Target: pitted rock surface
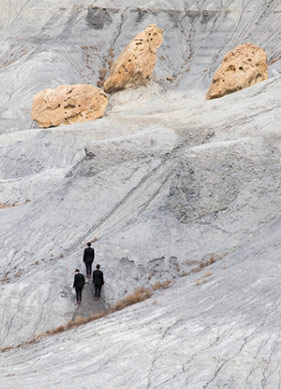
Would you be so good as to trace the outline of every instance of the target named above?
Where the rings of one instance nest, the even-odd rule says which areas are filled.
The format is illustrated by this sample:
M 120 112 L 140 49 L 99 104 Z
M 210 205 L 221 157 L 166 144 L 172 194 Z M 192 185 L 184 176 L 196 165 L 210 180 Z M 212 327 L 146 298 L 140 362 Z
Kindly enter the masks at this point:
M 264 50 L 252 44 L 243 44 L 228 53 L 224 58 L 221 66 L 215 74 L 211 85 L 207 95 L 207 99 L 212 99 L 222 97 L 226 95 L 251 86 L 267 79 L 268 78 L 267 65 L 267 57 Z
M 31 112 L 32 119 L 38 123 L 40 127 L 50 127 L 79 122 L 83 122 L 96 119 L 101 117 L 104 115 L 108 102 L 107 95 L 101 90 L 91 85 L 84 85 L 78 84 L 76 85 L 61 85 L 55 89 L 46 89 L 37 93 L 34 98 Z
M 104 85 L 105 91 L 110 93 L 116 91 L 145 84 L 151 75 L 156 63 L 156 53 L 163 40 L 162 35 L 164 30 L 158 28 L 156 24 L 151 24 L 143 31 L 138 34 L 129 44 L 124 50 L 113 65 Z

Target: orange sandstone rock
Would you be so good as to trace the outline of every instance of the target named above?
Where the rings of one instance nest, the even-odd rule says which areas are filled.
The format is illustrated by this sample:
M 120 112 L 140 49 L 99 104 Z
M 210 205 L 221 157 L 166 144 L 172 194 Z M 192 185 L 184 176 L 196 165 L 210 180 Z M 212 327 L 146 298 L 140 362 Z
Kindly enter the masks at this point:
M 156 63 L 156 53 L 163 41 L 163 30 L 158 28 L 156 24 L 151 24 L 143 31 L 136 36 L 123 51 L 111 68 L 109 75 L 104 84 L 104 90 L 109 93 L 120 90 L 138 86 L 146 83 L 152 72 Z
M 93 120 L 103 116 L 108 104 L 108 97 L 103 91 L 91 85 L 76 84 L 78 85 L 61 85 L 55 89 L 46 89 L 37 93 L 34 98 L 31 112 L 32 119 L 38 123 L 40 127 L 49 127 Z
M 213 80 L 206 97 L 208 99 L 218 98 L 231 93 L 244 89 L 260 82 L 268 78 L 267 67 L 267 57 L 265 51 L 252 43 L 240 45 L 238 47 L 226 54 L 220 67 L 213 77 Z

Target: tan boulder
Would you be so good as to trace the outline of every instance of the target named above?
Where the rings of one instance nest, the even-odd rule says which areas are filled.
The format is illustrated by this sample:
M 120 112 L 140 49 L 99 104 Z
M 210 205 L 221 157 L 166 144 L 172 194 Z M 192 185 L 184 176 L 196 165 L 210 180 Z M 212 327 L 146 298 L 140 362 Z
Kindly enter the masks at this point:
M 267 57 L 265 51 L 252 43 L 240 45 L 238 47 L 226 54 L 220 67 L 213 77 L 213 80 L 206 97 L 208 99 L 218 98 L 246 88 L 258 83 L 268 78 L 267 67 Z
M 111 68 L 109 75 L 104 84 L 104 90 L 109 93 L 120 90 L 138 86 L 146 83 L 152 72 L 156 63 L 156 53 L 163 41 L 163 30 L 158 28 L 156 24 L 151 24 L 143 31 L 138 34 L 129 44 L 119 56 Z
M 38 123 L 40 127 L 49 127 L 78 122 L 82 122 L 96 119 L 104 115 L 108 102 L 108 97 L 103 91 L 91 85 L 76 84 L 78 85 L 61 85 L 55 89 L 46 89 L 37 93 L 34 98 L 32 108 L 31 117 Z

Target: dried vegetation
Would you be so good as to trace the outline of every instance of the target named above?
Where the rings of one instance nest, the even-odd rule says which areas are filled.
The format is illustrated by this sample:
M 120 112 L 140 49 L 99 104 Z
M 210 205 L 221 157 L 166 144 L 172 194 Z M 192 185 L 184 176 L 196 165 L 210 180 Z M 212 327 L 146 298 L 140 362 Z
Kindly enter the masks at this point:
M 99 319 L 121 310 L 129 306 L 146 300 L 151 297 L 154 291 L 166 289 L 171 285 L 171 281 L 167 281 L 163 282 L 159 282 L 155 283 L 151 289 L 141 287 L 135 290 L 134 292 L 118 302 L 112 307 L 108 310 L 93 314 L 86 318 L 87 317 L 78 316 L 73 320 L 68 321 L 65 325 L 61 325 L 51 330 L 46 331 L 45 333 L 39 334 L 35 336 L 31 339 L 16 346 L 8 347 L 0 347 L 0 352 L 6 352 L 11 350 L 20 348 L 24 346 L 36 343 L 41 340 L 47 337 L 61 333 Z

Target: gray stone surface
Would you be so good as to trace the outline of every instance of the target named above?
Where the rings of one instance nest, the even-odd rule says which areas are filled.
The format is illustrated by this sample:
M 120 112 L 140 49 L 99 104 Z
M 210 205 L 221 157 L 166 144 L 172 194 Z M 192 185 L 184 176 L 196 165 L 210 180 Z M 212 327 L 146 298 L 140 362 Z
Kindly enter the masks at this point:
M 0 388 L 192 388 L 280 388 L 280 247 L 281 144 L 280 121 L 281 80 L 279 60 L 270 66 L 270 79 L 255 86 L 217 100 L 204 101 L 213 74 L 226 52 L 241 43 L 252 42 L 264 48 L 270 60 L 280 57 L 280 1 L 139 1 L 82 1 L 16 1 L 1 0 L 0 5 L 0 85 L 0 204 L 13 204 L 17 206 L 0 209 L 0 276 L 2 280 L 0 298 L 0 346 L 14 345 L 66 322 L 77 314 L 72 287 L 73 271 L 78 265 L 83 271 L 82 254 L 87 241 L 96 238 L 97 262 L 101 263 L 105 276 L 103 304 L 112 304 L 137 287 L 169 279 L 173 281 L 171 288 L 154 294 L 151 299 L 108 317 L 26 347 L 0 354 Z M 154 21 L 166 31 L 153 78 L 147 86 L 114 94 L 106 116 L 97 121 L 49 129 L 37 129 L 31 121 L 30 112 L 33 95 L 43 88 L 72 83 L 95 83 L 111 47 L 117 56 L 134 35 Z M 91 299 L 91 289 L 89 284 L 79 313 L 85 315 L 98 308 Z M 197 273 L 185 274 L 213 255 L 217 262 Z

